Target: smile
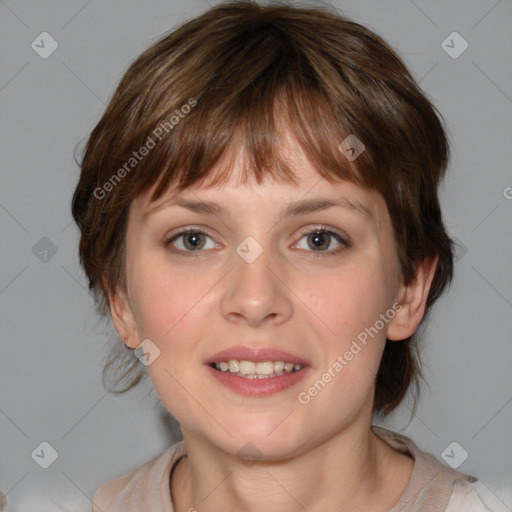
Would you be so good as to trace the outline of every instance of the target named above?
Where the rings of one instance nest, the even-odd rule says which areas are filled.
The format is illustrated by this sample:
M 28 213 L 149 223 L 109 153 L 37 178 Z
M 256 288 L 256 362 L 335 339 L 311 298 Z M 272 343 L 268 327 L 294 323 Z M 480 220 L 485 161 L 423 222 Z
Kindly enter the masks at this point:
M 212 367 L 221 372 L 228 372 L 242 378 L 251 379 L 267 379 L 293 373 L 302 369 L 303 365 L 295 363 L 280 361 L 271 361 L 257 362 L 245 360 L 238 360 L 232 359 L 228 361 L 221 361 L 218 363 L 211 363 Z

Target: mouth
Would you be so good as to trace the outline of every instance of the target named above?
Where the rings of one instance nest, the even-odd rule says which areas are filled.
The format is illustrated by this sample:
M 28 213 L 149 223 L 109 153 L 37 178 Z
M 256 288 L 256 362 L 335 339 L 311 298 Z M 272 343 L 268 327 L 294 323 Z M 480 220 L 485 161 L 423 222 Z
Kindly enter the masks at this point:
M 253 396 L 262 396 L 281 392 L 295 385 L 305 377 L 312 369 L 310 363 L 305 359 L 287 352 L 271 348 L 254 348 L 239 346 L 221 351 L 204 362 L 207 369 L 216 382 L 239 394 Z
M 230 359 L 231 360 L 210 363 L 210 366 L 220 372 L 228 372 L 236 376 L 248 379 L 265 379 L 282 376 L 286 374 L 291 374 L 299 371 L 304 367 L 302 364 L 282 361 L 264 361 L 258 362 L 254 361 Z

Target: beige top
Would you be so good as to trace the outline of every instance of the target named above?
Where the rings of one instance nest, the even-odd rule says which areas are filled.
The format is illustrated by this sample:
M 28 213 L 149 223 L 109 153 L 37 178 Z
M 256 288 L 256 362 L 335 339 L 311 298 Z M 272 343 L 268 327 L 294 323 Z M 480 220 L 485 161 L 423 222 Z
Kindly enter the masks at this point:
M 494 512 L 485 505 L 475 487 L 476 478 L 456 471 L 442 464 L 432 455 L 420 450 L 410 438 L 378 426 L 372 426 L 372 431 L 396 450 L 412 457 L 415 462 L 409 482 L 399 500 L 389 512 Z M 158 456 L 144 464 L 132 473 L 106 483 L 99 487 L 94 496 L 94 503 L 102 512 L 174 512 L 170 491 L 170 474 L 175 464 L 185 453 L 184 442 L 180 441 L 167 449 Z

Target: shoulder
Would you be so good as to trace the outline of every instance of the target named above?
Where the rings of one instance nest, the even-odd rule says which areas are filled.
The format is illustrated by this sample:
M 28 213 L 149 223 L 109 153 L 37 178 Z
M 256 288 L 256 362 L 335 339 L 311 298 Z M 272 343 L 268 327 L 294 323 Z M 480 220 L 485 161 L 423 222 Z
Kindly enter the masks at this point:
M 495 495 L 479 480 L 474 482 L 470 482 L 463 480 L 456 480 L 453 485 L 452 492 L 446 511 L 447 512 L 457 512 L 463 510 L 466 512 L 505 512 L 511 510 L 504 505 L 502 501 L 497 499 Z
M 128 512 L 146 508 L 149 503 L 160 506 L 164 510 L 169 510 L 172 505 L 170 501 L 169 479 L 172 466 L 185 452 L 183 441 L 180 441 L 145 463 L 133 472 L 102 484 L 95 492 L 93 496 L 92 512 L 115 512 L 119 511 Z
M 443 464 L 431 454 L 423 451 L 407 436 L 384 428 L 372 425 L 373 432 L 399 452 L 409 454 L 415 461 L 413 471 L 408 485 L 392 512 L 407 510 L 458 512 L 508 512 L 512 510 L 503 504 L 509 500 L 505 497 L 511 491 L 504 489 L 491 489 L 475 476 L 465 474 L 455 470 Z
M 92 501 L 92 512 L 104 512 L 107 508 L 107 506 L 125 488 L 132 478 L 135 472 L 134 473 L 109 481 L 101 485 L 94 493 Z

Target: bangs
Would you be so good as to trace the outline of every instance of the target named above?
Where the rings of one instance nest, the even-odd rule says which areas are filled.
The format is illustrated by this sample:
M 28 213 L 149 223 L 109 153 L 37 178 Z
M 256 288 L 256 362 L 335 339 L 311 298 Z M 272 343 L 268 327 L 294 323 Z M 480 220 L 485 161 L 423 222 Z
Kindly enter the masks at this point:
M 240 170 L 240 184 L 255 180 L 260 186 L 265 177 L 293 185 L 297 184 L 290 156 L 290 142 L 296 143 L 318 173 L 332 183 L 341 179 L 363 184 L 362 172 L 348 160 L 340 148 L 340 143 L 349 135 L 332 113 L 332 107 L 319 91 L 300 89 L 292 82 L 279 89 L 271 88 L 273 84 L 261 83 L 259 92 L 252 85 L 241 93 L 235 102 L 210 108 L 213 102 L 198 103 L 197 109 L 162 146 L 162 155 L 154 155 L 153 169 L 146 171 L 151 175 L 158 176 L 158 184 L 151 198 L 154 202 L 167 190 L 172 187 L 179 191 L 196 184 L 212 187 L 226 184 L 234 170 L 234 159 L 241 150 L 244 156 L 244 164 Z M 167 164 L 160 166 L 158 162 L 163 160 Z M 218 107 L 221 113 L 215 115 Z
M 244 34 L 244 46 L 227 54 L 222 62 L 211 62 L 211 57 L 206 53 L 204 60 L 195 58 L 184 70 L 172 58 L 168 66 L 173 66 L 173 84 L 166 87 L 156 83 L 148 91 L 145 100 L 148 105 L 138 106 L 141 111 L 151 111 L 149 103 L 154 103 L 155 87 L 162 89 L 158 99 L 161 112 L 140 135 L 145 140 L 176 115 L 182 105 L 196 103 L 161 139 L 132 176 L 128 201 L 155 187 L 150 201 L 155 201 L 171 188 L 180 191 L 193 185 L 217 186 L 227 182 L 233 170 L 232 157 L 242 149 L 245 156 L 241 184 L 253 179 L 260 185 L 266 175 L 277 181 L 296 185 L 294 173 L 285 149 L 290 138 L 298 144 L 319 175 L 333 183 L 338 180 L 348 180 L 364 186 L 374 186 L 373 163 L 369 151 L 365 151 L 356 159 L 350 160 L 339 145 L 351 134 L 360 140 L 365 138 L 354 121 L 365 116 L 355 112 L 353 93 L 345 90 L 339 74 L 327 60 L 323 63 L 323 76 L 310 64 L 306 55 L 299 49 L 293 48 L 289 40 L 271 27 L 266 31 L 252 34 L 252 41 L 247 42 L 248 35 Z M 182 91 L 179 98 L 165 89 Z M 328 90 L 329 86 L 336 83 L 337 91 Z M 190 85 L 190 76 L 196 76 L 194 83 Z

